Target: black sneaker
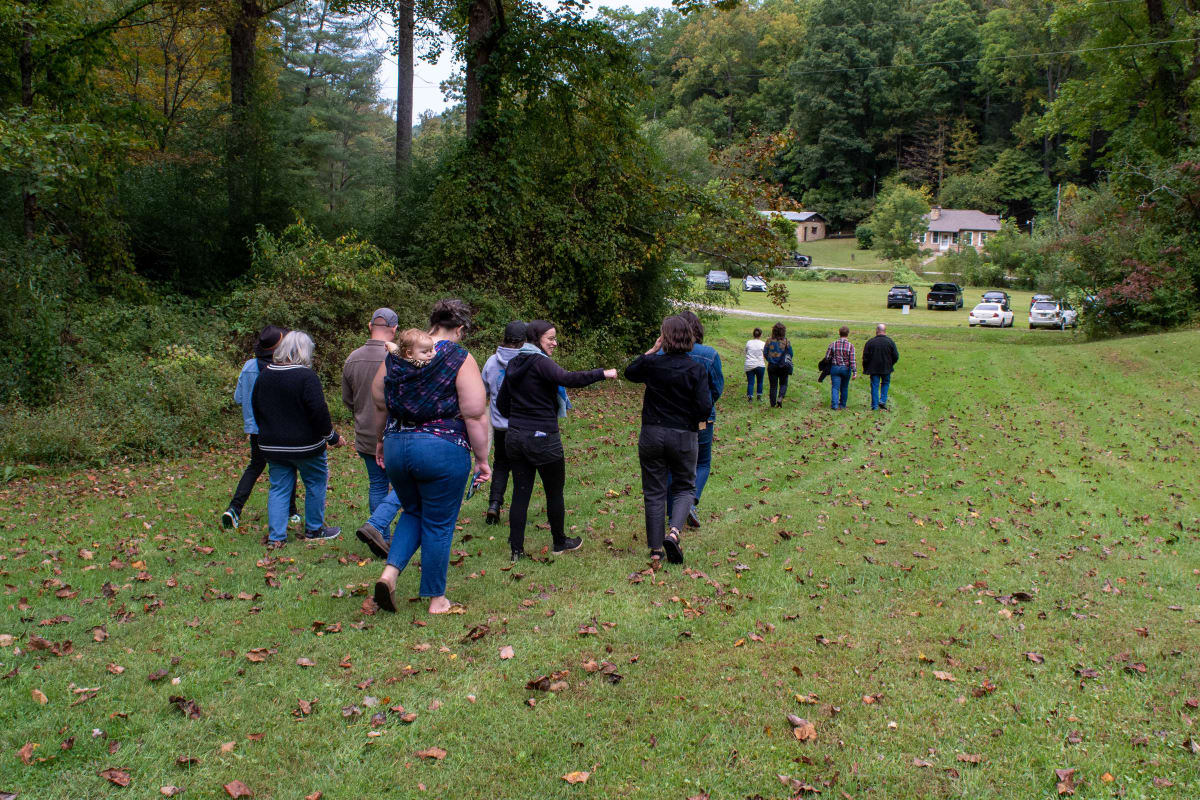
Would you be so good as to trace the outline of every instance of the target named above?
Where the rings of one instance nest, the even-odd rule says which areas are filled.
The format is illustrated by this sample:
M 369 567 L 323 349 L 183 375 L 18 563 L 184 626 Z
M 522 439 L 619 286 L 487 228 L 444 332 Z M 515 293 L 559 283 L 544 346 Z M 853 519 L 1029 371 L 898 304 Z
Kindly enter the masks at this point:
M 552 550 L 553 555 L 558 555 L 579 549 L 582 545 L 582 539 L 578 537 L 568 537 L 560 544 L 555 545 Z
M 510 562 L 515 564 L 522 559 L 529 560 L 529 555 L 522 550 L 511 550 Z
M 890 411 L 886 403 L 880 403 L 878 407 L 880 410 L 889 411 Z
M 239 514 L 231 508 L 229 508 L 221 516 L 220 521 L 223 528 L 228 529 L 237 529 L 240 523 Z
M 499 523 L 500 510 L 500 506 L 497 502 L 489 505 L 485 515 L 485 523 L 488 525 L 495 525 Z
M 305 539 L 311 541 L 333 539 L 338 538 L 341 533 L 341 527 L 322 526 L 322 528 L 314 530 L 306 530 L 305 535 Z
M 686 521 L 687 527 L 696 528 L 701 528 L 701 523 L 697 509 L 694 505 L 689 511 Z

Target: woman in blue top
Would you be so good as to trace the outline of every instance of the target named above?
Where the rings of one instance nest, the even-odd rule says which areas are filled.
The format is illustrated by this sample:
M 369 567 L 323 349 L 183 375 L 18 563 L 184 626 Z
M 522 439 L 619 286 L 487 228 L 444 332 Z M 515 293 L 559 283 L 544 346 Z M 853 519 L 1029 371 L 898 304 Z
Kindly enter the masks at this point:
M 793 349 L 786 337 L 786 327 L 781 323 L 775 323 L 772 328 L 771 337 L 764 347 L 763 353 L 767 363 L 767 374 L 769 382 L 769 396 L 770 406 L 781 408 L 787 391 L 789 377 L 792 372 Z
M 487 399 L 477 362 L 458 342 L 470 324 L 469 308 L 460 300 L 439 300 L 430 316 L 430 334 L 435 342 L 435 356 L 428 362 L 408 360 L 389 353 L 376 376 L 372 389 L 378 408 L 387 411 L 376 454 L 403 508 L 391 542 L 386 566 L 375 586 L 374 597 L 379 607 L 395 613 L 395 581 L 419 547 L 421 551 L 420 597 L 430 598 L 429 614 L 451 612 L 453 604 L 444 596 L 452 538 L 467 481 L 471 473 L 471 451 L 475 452 L 476 483 L 489 481 Z

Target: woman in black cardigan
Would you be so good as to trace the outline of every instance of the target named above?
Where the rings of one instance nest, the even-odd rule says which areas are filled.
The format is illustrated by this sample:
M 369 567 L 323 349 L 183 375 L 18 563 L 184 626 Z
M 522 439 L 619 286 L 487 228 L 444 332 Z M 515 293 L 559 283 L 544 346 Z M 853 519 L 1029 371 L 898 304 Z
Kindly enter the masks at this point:
M 693 328 L 682 317 L 670 316 L 663 321 L 660 337 L 646 353 L 633 361 L 625 370 L 627 380 L 646 384 L 638 445 L 645 509 L 646 536 L 652 560 L 662 559 L 664 549 L 669 561 L 680 564 L 683 560 L 680 533 L 695 499 L 695 486 L 699 426 L 708 420 L 713 405 L 706 368 L 688 355 L 694 344 Z M 664 515 L 668 499 L 668 475 L 674 499 L 670 509 L 670 528 L 664 536 Z
M 540 319 L 528 323 L 526 334 L 527 342 L 507 365 L 504 379 L 497 397 L 497 409 L 510 421 L 505 443 L 514 486 L 509 518 L 511 558 L 514 562 L 524 556 L 524 534 L 529 503 L 532 493 L 535 474 L 540 475 L 547 498 L 547 512 L 551 528 L 553 553 L 557 555 L 580 548 L 581 537 L 565 537 L 565 458 L 557 420 L 565 417 L 568 406 L 565 392 L 559 387 L 583 387 L 602 380 L 618 378 L 616 369 L 596 369 L 570 373 L 560 367 L 550 358 L 558 345 L 557 332 L 553 324 Z

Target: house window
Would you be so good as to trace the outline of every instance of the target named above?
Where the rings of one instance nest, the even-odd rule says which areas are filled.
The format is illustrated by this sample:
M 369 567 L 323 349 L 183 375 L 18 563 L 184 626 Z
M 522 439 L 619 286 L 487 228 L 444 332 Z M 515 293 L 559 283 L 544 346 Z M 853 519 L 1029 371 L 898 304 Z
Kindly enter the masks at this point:
M 956 231 L 951 234 L 951 241 L 953 244 L 957 244 L 959 240 L 959 235 Z
M 815 226 L 811 226 L 811 233 L 815 236 L 818 232 L 818 228 L 814 225 Z
M 938 244 L 938 232 L 931 232 L 928 234 L 929 238 L 929 242 L 934 245 Z
M 988 232 L 980 232 L 979 241 L 981 245 L 985 243 L 988 237 Z
M 963 238 L 963 243 L 967 245 L 973 245 L 973 234 L 971 231 L 967 231 L 962 234 Z

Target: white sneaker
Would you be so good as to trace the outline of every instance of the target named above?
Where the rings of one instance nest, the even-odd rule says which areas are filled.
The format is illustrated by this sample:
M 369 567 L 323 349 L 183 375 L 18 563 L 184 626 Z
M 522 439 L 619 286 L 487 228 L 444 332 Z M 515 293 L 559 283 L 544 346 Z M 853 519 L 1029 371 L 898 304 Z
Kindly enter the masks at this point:
M 223 513 L 220 519 L 222 527 L 228 529 L 237 529 L 239 526 L 239 514 L 230 508 Z

